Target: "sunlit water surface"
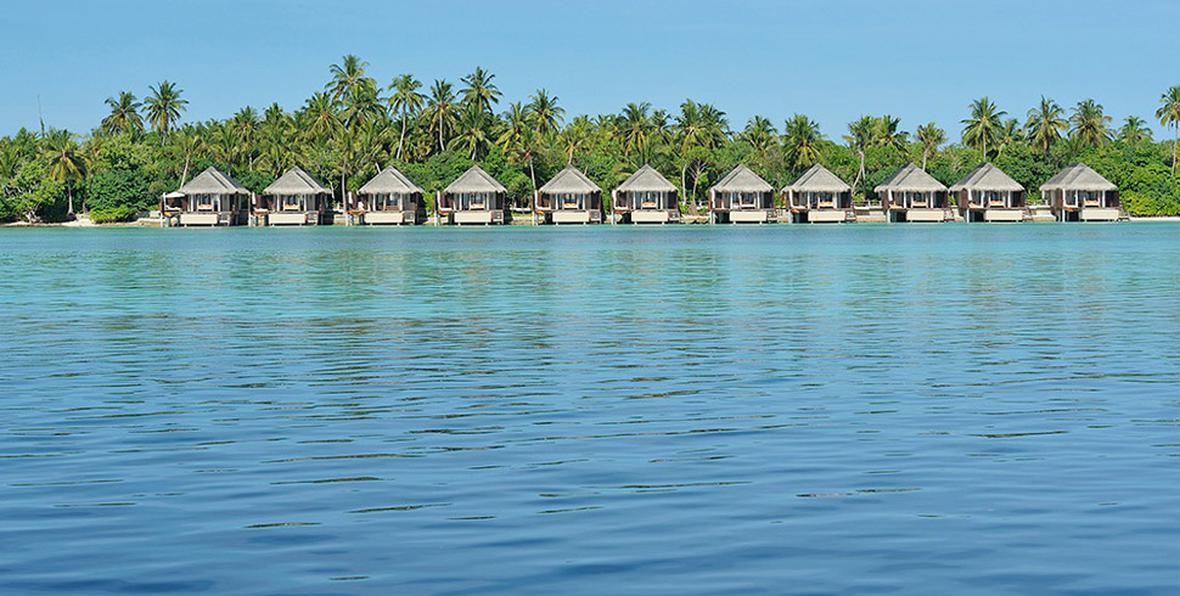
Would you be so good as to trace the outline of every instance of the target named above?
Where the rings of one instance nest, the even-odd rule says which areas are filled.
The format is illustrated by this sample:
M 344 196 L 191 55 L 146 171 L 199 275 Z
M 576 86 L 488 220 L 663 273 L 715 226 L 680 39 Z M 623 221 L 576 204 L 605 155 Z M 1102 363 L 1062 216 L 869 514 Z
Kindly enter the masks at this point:
M 834 592 L 1173 592 L 1180 587 L 1180 226 L 1172 224 L 1012 225 L 464 229 L 0 230 L 0 590 L 43 591 L 374 592 Z

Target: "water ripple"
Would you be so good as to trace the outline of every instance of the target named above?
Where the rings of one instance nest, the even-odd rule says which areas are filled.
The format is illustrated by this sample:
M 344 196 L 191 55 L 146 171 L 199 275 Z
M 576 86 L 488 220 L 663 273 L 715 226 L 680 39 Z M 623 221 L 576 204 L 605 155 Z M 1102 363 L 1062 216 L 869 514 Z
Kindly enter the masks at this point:
M 629 590 L 639 592 L 803 591 L 1165 593 L 1178 591 L 1180 476 L 1180 224 L 1103 226 L 810 226 L 514 229 L 116 230 L 0 230 L 0 387 L 0 542 L 0 587 L 0 591 L 130 592 L 532 592 Z

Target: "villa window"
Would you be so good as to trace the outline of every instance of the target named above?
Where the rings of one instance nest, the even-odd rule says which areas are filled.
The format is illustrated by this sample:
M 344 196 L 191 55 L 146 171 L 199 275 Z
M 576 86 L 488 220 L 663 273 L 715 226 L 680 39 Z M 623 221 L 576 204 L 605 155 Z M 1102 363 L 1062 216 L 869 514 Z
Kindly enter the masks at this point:
M 213 195 L 196 195 L 196 209 L 199 211 L 212 211 L 214 207 Z
M 300 196 L 292 195 L 286 195 L 281 198 L 281 209 L 284 211 L 298 211 L 302 210 L 302 199 Z
M 396 194 L 383 193 L 374 196 L 374 210 L 396 210 L 400 209 L 401 201 L 400 195 Z
M 481 210 L 487 208 L 487 197 L 486 193 L 460 193 L 460 208 L 464 210 Z
M 583 209 L 583 195 L 568 193 L 563 193 L 558 195 L 559 202 L 562 209 Z

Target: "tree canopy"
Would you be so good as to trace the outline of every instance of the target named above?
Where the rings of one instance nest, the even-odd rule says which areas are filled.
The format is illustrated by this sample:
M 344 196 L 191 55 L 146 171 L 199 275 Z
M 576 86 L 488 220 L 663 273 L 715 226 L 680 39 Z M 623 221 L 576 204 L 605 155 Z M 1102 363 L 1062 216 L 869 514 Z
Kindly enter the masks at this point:
M 51 129 L 39 134 L 25 130 L 0 139 L 0 220 L 54 221 L 68 218 L 76 208 L 101 210 L 105 218 L 130 217 L 208 166 L 217 166 L 256 193 L 295 164 L 330 184 L 339 202 L 387 165 L 396 166 L 432 195 L 475 162 L 504 183 L 516 205 L 527 206 L 535 189 L 567 165 L 578 166 L 602 188 L 612 188 L 645 163 L 677 183 L 685 210 L 700 209 L 709 187 L 739 162 L 751 167 L 778 189 L 817 162 L 853 184 L 857 202 L 872 199 L 872 188 L 905 163 L 918 163 L 947 185 L 987 160 L 996 163 L 1037 196 L 1036 188 L 1063 166 L 1083 160 L 1120 187 L 1131 214 L 1180 214 L 1180 199 L 1175 170 L 1180 124 L 1180 85 L 1166 90 L 1148 115 L 1173 132 L 1171 140 L 1156 142 L 1144 118 L 1128 114 L 1116 129 L 1098 101 L 1085 98 L 1068 110 L 1045 96 L 1019 121 L 986 96 L 968 104 L 957 143 L 933 122 L 908 125 L 893 115 L 863 116 L 848 124 L 845 132 L 829 138 L 805 112 L 777 120 L 758 114 L 734 129 L 723 108 L 689 98 L 670 111 L 637 99 L 607 114 L 567 114 L 558 96 L 543 88 L 519 99 L 505 98 L 493 73 L 480 66 L 454 82 L 439 78 L 428 85 L 407 73 L 382 82 L 370 76 L 365 60 L 349 54 L 327 68 L 324 85 L 295 108 L 246 106 L 224 119 L 185 122 L 188 105 L 182 86 L 167 79 L 149 87 L 141 100 L 134 90 L 121 90 L 105 100 L 108 114 L 87 134 Z

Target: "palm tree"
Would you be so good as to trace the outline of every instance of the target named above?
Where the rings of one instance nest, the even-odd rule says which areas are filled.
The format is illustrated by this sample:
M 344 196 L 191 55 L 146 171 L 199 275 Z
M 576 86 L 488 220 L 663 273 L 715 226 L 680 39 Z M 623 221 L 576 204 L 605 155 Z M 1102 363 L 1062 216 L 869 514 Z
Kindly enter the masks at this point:
M 711 104 L 699 104 L 699 111 L 703 134 L 701 138 L 703 146 L 711 150 L 715 149 L 726 142 L 729 137 L 729 128 L 726 114 Z
M 1022 129 L 1018 121 L 1014 117 L 1004 120 L 1000 128 L 997 140 L 996 151 L 997 156 L 1003 154 L 1004 150 L 1024 139 Z
M 435 80 L 431 89 L 429 104 L 427 112 L 432 133 L 437 133 L 439 153 L 443 151 L 446 143 L 445 134 L 454 128 L 456 117 L 456 97 L 451 84 L 443 80 Z
M 450 143 L 453 148 L 463 149 L 473 161 L 478 159 L 480 152 L 489 142 L 490 117 L 476 103 L 472 103 L 460 112 L 457 121 L 457 135 Z
M 998 110 L 996 104 L 985 96 L 972 102 L 970 106 L 971 116 L 961 121 L 962 124 L 966 125 L 962 132 L 962 137 L 965 144 L 974 148 L 980 148 L 984 161 L 988 161 L 988 143 L 994 144 L 1001 133 L 1002 124 L 1001 120 L 1007 113 L 1006 111 Z
M 1111 117 L 1104 114 L 1102 106 L 1091 99 L 1086 99 L 1076 105 L 1070 119 L 1071 126 L 1070 135 L 1074 140 L 1084 146 L 1098 147 L 1105 143 L 1109 137 L 1108 125 L 1111 121 Z
M 573 120 L 569 125 L 564 128 L 560 134 L 560 139 L 567 158 L 567 166 L 573 164 L 575 154 L 589 143 L 591 136 L 594 127 L 587 116 L 581 115 Z
M 946 133 L 933 122 L 919 126 L 915 134 L 917 139 L 921 144 L 923 148 L 922 169 L 926 169 L 929 156 L 935 153 L 942 144 L 946 142 Z
M 1148 128 L 1145 120 L 1139 117 L 1131 115 L 1127 117 L 1118 132 L 1118 137 L 1121 142 L 1130 145 L 1135 145 L 1152 140 L 1152 131 Z
M 303 112 L 307 121 L 304 131 L 311 139 L 321 141 L 332 136 L 340 124 L 339 118 L 332 100 L 327 94 L 322 92 L 313 94 L 307 101 Z
M 1162 125 L 1172 127 L 1174 131 L 1173 150 L 1172 175 L 1175 175 L 1177 163 L 1177 145 L 1180 140 L 1180 86 L 1173 86 L 1160 96 L 1160 105 L 1155 114 Z
M 212 122 L 204 131 L 208 139 L 208 147 L 212 158 L 229 168 L 229 174 L 233 176 L 238 165 L 242 163 L 244 151 L 244 136 L 240 129 L 236 127 L 232 121 Z
M 908 132 L 899 130 L 900 123 L 900 119 L 889 115 L 884 115 L 876 120 L 876 141 L 878 145 L 888 148 L 893 148 L 899 151 L 904 151 L 906 147 L 908 136 Z
M 543 136 L 548 135 L 558 130 L 566 111 L 558 105 L 558 97 L 549 95 L 545 89 L 539 89 L 530 97 L 530 101 L 526 108 L 533 120 L 537 133 Z
M 167 135 L 173 124 L 179 120 L 181 114 L 186 108 L 188 101 L 182 98 L 182 90 L 176 87 L 174 83 L 164 80 L 156 86 L 149 88 L 151 92 L 144 102 L 148 118 L 154 129 L 163 136 Z
M 291 150 L 292 140 L 289 136 L 293 129 L 291 118 L 276 103 L 268 107 L 259 128 L 260 138 L 259 156 L 256 165 L 260 170 L 273 176 L 277 176 L 295 164 L 294 156 Z
M 649 117 L 650 104 L 646 102 L 638 103 L 628 103 L 624 108 L 622 115 L 622 142 L 625 154 L 629 157 L 637 153 L 645 154 L 653 127 L 652 123 Z
M 138 101 L 133 93 L 128 91 L 121 91 L 117 98 L 108 98 L 104 101 L 110 109 L 110 113 L 101 122 L 101 128 L 109 134 L 134 134 L 143 131 L 143 120 L 138 110 L 142 107 L 142 103 Z
M 675 117 L 674 132 L 679 141 L 679 147 L 678 156 L 681 162 L 681 191 L 686 200 L 689 199 L 687 187 L 687 175 L 691 160 L 689 155 L 693 149 L 700 146 L 704 132 L 704 124 L 696 103 L 690 99 L 686 99 L 680 106 L 680 114 Z
M 366 123 L 383 119 L 386 115 L 376 82 L 372 79 L 365 78 L 361 80 L 352 87 L 344 97 L 341 118 L 346 127 L 353 132 Z
M 741 138 L 751 146 L 756 151 L 761 154 L 768 152 L 774 145 L 777 132 L 769 119 L 756 115 L 749 119 L 745 128 L 741 134 Z
M 793 169 L 797 172 L 820 162 L 822 157 L 819 147 L 819 144 L 823 137 L 818 124 L 805 115 L 798 113 L 784 123 L 784 140 L 789 161 Z
M 74 215 L 73 192 L 75 185 L 84 179 L 87 171 L 87 165 L 73 134 L 65 130 L 51 130 L 46 134 L 43 144 L 42 154 L 49 168 L 48 174 L 51 179 L 63 185 L 67 191 L 68 201 L 68 215 Z
M 534 201 L 537 187 L 533 156 L 535 140 L 539 135 L 536 129 L 536 115 L 519 102 L 512 102 L 504 115 L 506 127 L 495 143 L 505 152 L 511 162 L 523 163 L 528 165 L 532 185 Z M 535 213 L 535 204 L 532 205 Z
M 865 115 L 848 125 L 849 133 L 843 138 L 856 152 L 859 159 L 859 165 L 853 188 L 857 188 L 866 175 L 865 167 L 866 151 L 869 146 L 874 143 L 877 127 L 874 117 Z
M 401 160 L 405 140 L 408 121 L 419 113 L 426 106 L 426 96 L 418 91 L 421 87 L 421 83 L 410 74 L 403 74 L 394 79 L 388 88 L 392 93 L 389 99 L 390 107 L 393 112 L 399 115 L 401 122 L 401 129 L 396 154 L 396 159 Z
M 191 127 L 186 126 L 178 131 L 172 140 L 177 145 L 183 157 L 183 168 L 180 183 L 182 187 L 187 181 L 187 177 L 194 159 L 205 147 L 204 137 Z
M 331 94 L 333 100 L 339 101 L 344 97 L 365 78 L 365 70 L 369 64 L 353 54 L 348 54 L 343 57 L 340 64 L 332 64 L 329 68 L 331 79 L 325 86 L 325 90 Z
M 460 80 L 466 86 L 459 90 L 462 94 L 464 103 L 476 105 L 480 111 L 490 114 L 492 110 L 492 106 L 497 103 L 502 94 L 493 82 L 495 75 L 484 70 L 479 66 L 469 75 Z
M 1064 110 L 1053 100 L 1042 96 L 1038 107 L 1030 109 L 1027 113 L 1027 120 L 1025 126 L 1029 140 L 1047 156 L 1053 144 L 1061 138 L 1061 133 L 1068 128 L 1068 122 L 1064 117 Z

